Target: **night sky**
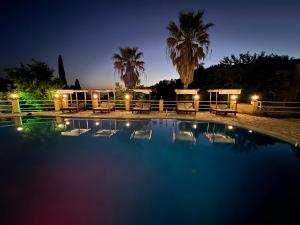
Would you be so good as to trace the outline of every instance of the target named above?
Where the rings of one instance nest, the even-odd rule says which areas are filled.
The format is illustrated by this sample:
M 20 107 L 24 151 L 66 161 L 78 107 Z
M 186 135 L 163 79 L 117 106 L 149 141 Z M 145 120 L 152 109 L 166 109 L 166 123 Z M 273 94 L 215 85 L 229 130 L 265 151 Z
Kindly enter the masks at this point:
M 57 59 L 59 54 L 63 56 L 65 70 L 70 84 L 78 77 L 82 87 L 91 88 L 113 87 L 114 82 L 119 81 L 118 77 L 114 74 L 113 63 L 111 59 L 112 54 L 118 51 L 118 47 L 137 46 L 144 54 L 145 67 L 147 78 L 142 78 L 142 84 L 151 85 L 163 79 L 178 78 L 178 74 L 166 56 L 166 39 L 168 35 L 166 27 L 171 20 L 177 21 L 179 11 L 205 9 L 205 22 L 212 22 L 216 25 L 210 29 L 211 45 L 211 52 L 204 61 L 206 67 L 219 62 L 222 57 L 232 54 L 244 53 L 248 51 L 252 53 L 264 51 L 268 53 L 285 54 L 296 58 L 300 57 L 300 1 L 294 0 L 221 0 L 172 0 L 168 1 L 160 0 L 125 0 L 113 1 L 49 0 L 0 0 L 0 51 L 1 55 L 0 68 L 10 67 L 29 62 L 33 58 L 47 62 L 53 69 L 57 70 Z

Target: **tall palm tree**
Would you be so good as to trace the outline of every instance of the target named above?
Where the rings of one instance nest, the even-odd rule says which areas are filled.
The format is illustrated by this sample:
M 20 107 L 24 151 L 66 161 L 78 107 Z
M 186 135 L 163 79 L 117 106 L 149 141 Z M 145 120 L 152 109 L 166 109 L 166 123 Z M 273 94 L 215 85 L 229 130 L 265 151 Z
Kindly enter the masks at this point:
M 214 24 L 210 23 L 204 24 L 203 19 L 204 11 L 198 11 L 196 12 L 180 12 L 179 17 L 179 25 L 172 21 L 168 24 L 167 29 L 169 32 L 169 36 L 167 39 L 167 54 L 171 59 L 173 64 L 176 68 L 180 76 L 180 78 L 186 89 L 193 80 L 194 76 L 194 71 L 200 64 L 201 60 L 203 60 L 208 52 L 209 42 L 209 36 L 207 32 L 208 30 Z
M 119 53 L 113 54 L 112 58 L 114 62 L 114 68 L 116 72 L 120 75 L 120 79 L 124 82 L 126 89 L 129 89 L 140 83 L 140 75 L 144 73 L 145 67 L 144 69 L 145 62 L 141 61 L 140 60 L 143 55 L 143 53 L 138 51 L 138 47 L 129 48 L 131 47 L 126 47 L 124 48 L 119 48 Z

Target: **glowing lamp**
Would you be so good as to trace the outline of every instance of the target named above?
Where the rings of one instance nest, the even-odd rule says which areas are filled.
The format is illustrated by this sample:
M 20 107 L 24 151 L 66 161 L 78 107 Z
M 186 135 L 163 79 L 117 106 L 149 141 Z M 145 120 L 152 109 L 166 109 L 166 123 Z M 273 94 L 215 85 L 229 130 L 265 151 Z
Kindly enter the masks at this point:
M 129 94 L 125 94 L 125 99 L 130 99 L 130 95 Z
M 67 98 L 68 97 L 67 94 L 63 94 L 63 98 Z
M 17 127 L 17 131 L 21 132 L 22 130 L 23 132 L 23 127 Z
M 95 93 L 93 96 L 94 99 L 97 99 L 98 97 L 97 93 L 96 95 Z
M 231 100 L 237 100 L 238 96 L 237 95 L 233 95 L 229 98 L 231 98 Z
M 232 130 L 233 128 L 232 124 L 231 126 L 230 124 L 228 127 L 229 130 Z
M 14 93 L 15 94 L 11 94 L 11 98 L 16 99 L 18 98 L 18 95 Z
M 99 122 L 95 122 L 95 125 L 98 126 L 99 126 L 100 123 Z
M 199 100 L 200 98 L 201 97 L 197 94 L 198 95 L 194 95 L 194 100 Z
M 59 98 L 61 96 L 59 94 L 55 94 L 55 98 Z
M 197 124 L 194 124 L 192 125 L 193 129 L 197 129 Z
M 59 129 L 60 128 L 63 128 L 65 126 L 62 124 L 58 124 Z
M 125 125 L 127 126 L 125 127 L 130 127 L 130 123 L 128 122 L 127 121 Z
M 253 133 L 253 131 L 251 130 L 247 131 L 250 133 Z
M 257 95 L 252 95 L 251 98 L 252 101 L 257 101 L 259 98 L 259 96 Z
M 68 121 L 65 122 L 66 125 L 70 125 L 70 122 Z

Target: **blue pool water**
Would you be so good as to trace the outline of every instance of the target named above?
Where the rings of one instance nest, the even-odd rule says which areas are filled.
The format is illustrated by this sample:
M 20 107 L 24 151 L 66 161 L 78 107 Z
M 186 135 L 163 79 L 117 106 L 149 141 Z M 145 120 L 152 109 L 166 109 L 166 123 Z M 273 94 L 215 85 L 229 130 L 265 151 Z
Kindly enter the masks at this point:
M 286 224 L 299 224 L 300 157 L 290 144 L 256 132 L 222 124 L 203 122 L 159 119 L 149 120 L 97 120 L 25 117 L 0 121 L 0 225 L 162 225 L 185 225 Z

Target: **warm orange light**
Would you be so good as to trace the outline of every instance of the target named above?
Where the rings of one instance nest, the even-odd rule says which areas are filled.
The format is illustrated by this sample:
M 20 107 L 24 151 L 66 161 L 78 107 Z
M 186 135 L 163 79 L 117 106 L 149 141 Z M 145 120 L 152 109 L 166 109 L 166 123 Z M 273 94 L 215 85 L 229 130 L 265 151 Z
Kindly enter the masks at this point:
M 93 96 L 94 99 L 97 99 L 98 97 L 97 93 L 96 95 L 95 93 Z
M 260 98 L 259 97 L 258 95 L 252 95 L 251 98 L 251 100 L 256 101 Z
M 61 96 L 59 94 L 55 94 L 55 98 L 59 98 Z
M 16 93 L 12 93 L 14 94 L 11 94 L 11 98 L 16 99 L 18 98 L 18 95 Z
M 231 100 L 235 100 L 239 97 L 236 95 L 231 95 L 230 99 L 231 97 Z
M 67 94 L 63 94 L 63 98 L 67 98 L 69 96 Z
M 198 95 L 194 95 L 194 100 L 199 100 L 200 98 L 201 97 L 197 94 Z
M 129 94 L 125 94 L 125 99 L 130 99 L 130 95 Z

